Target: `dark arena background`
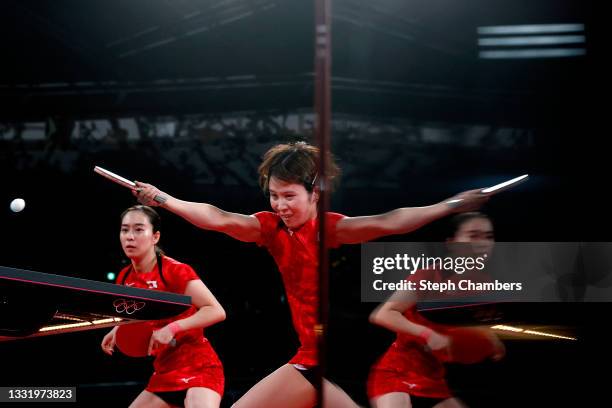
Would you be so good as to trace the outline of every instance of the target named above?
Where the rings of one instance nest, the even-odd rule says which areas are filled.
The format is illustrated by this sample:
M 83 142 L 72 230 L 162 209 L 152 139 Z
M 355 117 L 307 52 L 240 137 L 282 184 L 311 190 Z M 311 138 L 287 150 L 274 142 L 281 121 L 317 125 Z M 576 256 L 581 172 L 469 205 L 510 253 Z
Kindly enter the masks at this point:
M 108 282 L 107 275 L 127 265 L 118 240 L 120 212 L 137 202 L 129 191 L 93 173 L 93 166 L 101 166 L 128 178 L 150 183 L 179 198 L 214 204 L 226 210 L 248 214 L 269 209 L 269 202 L 256 183 L 261 154 L 276 143 L 302 140 L 314 143 L 314 3 L 307 0 L 4 0 L 0 6 L 0 188 L 1 266 Z M 433 204 L 466 189 L 485 187 L 528 172 L 530 181 L 492 198 L 483 209 L 494 220 L 497 242 L 605 242 L 610 240 L 609 135 L 604 125 L 606 102 L 604 2 L 569 0 L 376 0 L 332 0 L 331 148 L 344 171 L 331 200 L 331 209 L 351 216 L 381 213 L 395 208 Z M 577 340 L 507 335 L 507 356 L 500 362 L 449 366 L 449 383 L 470 407 L 602 407 L 608 399 L 604 373 L 611 361 L 607 330 L 612 296 L 612 270 L 580 277 L 582 286 L 601 292 L 598 302 L 518 303 L 511 308 L 514 324 L 567 333 Z M 198 228 L 162 209 L 162 247 L 168 255 L 192 265 L 226 310 L 227 320 L 205 331 L 225 365 L 226 389 L 221 406 L 228 407 L 264 376 L 288 361 L 298 344 L 277 266 L 265 249 Z M 77 402 L 65 406 L 127 406 L 144 387 L 152 371 L 151 360 L 105 355 L 99 346 L 108 328 L 0 341 L 1 386 L 76 386 Z M 365 384 L 369 368 L 394 339 L 392 333 L 368 323 L 368 316 L 377 304 L 360 301 L 360 246 L 348 245 L 330 252 L 330 315 L 327 376 L 363 406 L 368 406 Z M 444 239 L 445 219 L 410 234 L 388 237 L 382 241 L 434 241 Z M 1 309 L 0 322 L 20 320 L 11 314 L 42 308 L 38 298 L 26 295 L 20 311 Z M 22 212 L 12 212 L 8 204 L 17 197 L 27 202 Z

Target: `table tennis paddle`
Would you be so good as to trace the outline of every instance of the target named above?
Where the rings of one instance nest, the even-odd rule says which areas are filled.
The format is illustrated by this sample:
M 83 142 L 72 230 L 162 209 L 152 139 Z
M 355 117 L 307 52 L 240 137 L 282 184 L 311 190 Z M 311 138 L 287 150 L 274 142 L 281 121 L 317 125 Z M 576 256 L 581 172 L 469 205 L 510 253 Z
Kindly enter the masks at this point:
M 154 330 L 159 328 L 150 321 L 148 321 L 126 324 L 119 326 L 115 335 L 115 344 L 120 351 L 127 356 L 132 357 L 144 357 L 148 356 L 148 352 L 151 336 Z M 172 347 L 176 345 L 176 340 L 174 339 L 168 344 Z
M 524 175 L 511 179 L 493 186 L 481 189 L 480 192 L 485 195 L 492 195 L 504 191 L 524 182 L 529 178 L 529 174 L 524 174 Z M 459 206 L 463 199 L 459 198 L 446 201 L 446 204 L 454 208 L 455 207 Z
M 443 333 L 450 338 L 450 346 L 446 349 L 433 352 L 441 361 L 464 364 L 471 364 L 478 363 L 490 358 L 502 357 L 504 353 L 504 349 L 503 345 L 490 330 L 484 328 L 464 327 L 449 328 Z
M 132 181 L 127 179 L 101 167 L 95 165 L 94 172 L 122 186 L 129 188 L 133 190 L 136 189 L 136 184 Z M 156 201 L 163 204 L 165 201 L 164 197 L 157 195 L 153 198 Z
M 528 173 L 523 175 L 515 178 L 481 190 L 481 193 L 486 194 L 495 194 L 513 187 L 524 182 L 529 178 Z

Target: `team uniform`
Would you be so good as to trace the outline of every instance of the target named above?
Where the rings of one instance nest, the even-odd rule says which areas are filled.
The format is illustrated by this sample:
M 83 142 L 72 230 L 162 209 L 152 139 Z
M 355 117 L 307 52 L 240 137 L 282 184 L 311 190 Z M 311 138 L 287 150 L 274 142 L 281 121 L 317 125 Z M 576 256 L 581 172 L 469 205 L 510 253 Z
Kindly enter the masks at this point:
M 222 364 L 210 343 L 206 338 L 202 329 L 192 329 L 178 332 L 175 337 L 176 347 L 163 347 L 155 357 L 154 364 L 154 372 L 145 390 L 154 393 L 158 393 L 163 399 L 163 394 L 178 391 L 185 391 L 190 388 L 197 387 L 205 387 L 217 392 L 222 396 L 224 388 L 224 377 Z M 200 279 L 191 267 L 166 256 L 162 256 L 162 268 L 163 280 L 159 273 L 157 264 L 148 273 L 138 273 L 134 271 L 131 265 L 123 269 L 119 274 L 117 282 L 129 286 L 183 294 L 189 281 Z M 155 321 L 155 329 L 159 329 L 171 322 L 188 317 L 196 313 L 198 309 L 192 304 L 191 308 L 174 318 Z
M 398 333 L 395 341 L 380 359 L 371 368 L 368 380 L 367 392 L 370 399 L 392 392 L 403 392 L 411 395 L 428 398 L 442 399 L 451 398 L 452 396 L 445 379 L 446 370 L 442 362 L 432 353 L 425 350 L 425 342 L 418 337 L 403 333 Z M 411 321 L 431 328 L 435 331 L 443 331 L 443 327 L 431 323 L 418 313 L 415 305 L 404 312 L 404 316 Z
M 444 363 L 431 352 L 426 350 L 425 341 L 417 336 L 404 333 L 397 333 L 396 340 L 385 353 L 371 368 L 368 380 L 367 391 L 370 399 L 392 392 L 403 392 L 412 396 L 430 399 L 440 401 L 453 397 L 445 379 L 446 372 Z M 456 284 L 459 280 L 464 279 L 461 275 L 433 269 L 417 271 L 406 280 L 415 281 L 423 279 L 433 282 L 439 282 L 448 281 Z M 439 333 L 444 334 L 449 330 L 448 326 L 432 323 L 420 314 L 415 304 L 404 312 L 404 317 L 414 323 L 428 327 Z M 431 292 L 422 291 L 418 296 L 421 300 L 433 300 L 456 299 L 460 297 L 480 294 L 476 291 L 449 291 L 443 294 L 435 291 Z M 488 281 L 491 277 L 483 272 L 476 272 L 469 275 L 472 280 L 478 282 Z
M 276 213 L 264 211 L 254 214 L 261 224 L 261 240 L 256 244 L 266 247 L 275 260 L 282 277 L 292 317 L 293 324 L 301 344 L 297 352 L 288 362 L 300 369 L 309 369 L 314 368 L 318 365 L 317 352 L 317 339 L 315 331 L 315 326 L 318 319 L 318 287 L 319 283 L 318 274 L 318 223 L 317 219 L 310 220 L 296 230 L 290 230 Z M 336 224 L 345 216 L 337 213 L 326 213 L 326 220 L 327 242 L 329 247 L 339 247 L 336 237 Z
M 392 392 L 403 392 L 413 396 L 441 400 L 452 397 L 451 393 L 445 379 L 446 371 L 443 363 L 432 353 L 425 348 L 426 342 L 417 336 L 404 333 L 397 333 L 395 341 L 377 362 L 371 367 L 367 387 L 367 392 L 370 399 Z M 437 332 L 444 332 L 445 326 L 437 325 L 424 318 L 417 310 L 416 303 L 403 313 L 404 317 L 411 322 L 428 327 Z M 440 270 L 419 270 L 407 278 L 410 282 L 424 279 L 434 282 L 440 282 L 445 278 Z M 436 296 L 429 293 L 419 293 L 420 297 L 430 300 Z

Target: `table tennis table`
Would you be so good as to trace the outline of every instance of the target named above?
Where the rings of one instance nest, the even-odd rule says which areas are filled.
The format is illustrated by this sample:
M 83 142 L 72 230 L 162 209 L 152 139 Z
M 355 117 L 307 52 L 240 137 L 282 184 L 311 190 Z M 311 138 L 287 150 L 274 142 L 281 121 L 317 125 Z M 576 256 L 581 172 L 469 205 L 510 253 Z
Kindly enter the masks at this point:
M 172 293 L 124 286 L 111 283 L 0 266 L 0 341 L 14 340 L 19 338 L 40 336 L 112 326 L 136 320 L 153 320 L 169 318 L 180 314 L 191 306 L 191 297 Z

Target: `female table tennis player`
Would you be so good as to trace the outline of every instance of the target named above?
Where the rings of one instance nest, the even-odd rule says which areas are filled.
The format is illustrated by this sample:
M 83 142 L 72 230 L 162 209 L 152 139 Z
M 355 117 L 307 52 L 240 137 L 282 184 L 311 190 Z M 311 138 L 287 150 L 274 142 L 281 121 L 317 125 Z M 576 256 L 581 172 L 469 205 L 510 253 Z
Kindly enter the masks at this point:
M 256 243 L 267 248 L 275 260 L 284 282 L 293 322 L 301 344 L 297 353 L 291 360 L 255 385 L 236 403 L 235 407 L 297 408 L 313 406 L 316 402 L 315 373 L 318 364 L 315 325 L 317 320 L 318 282 L 317 206 L 319 197 L 317 174 L 318 149 L 303 142 L 275 145 L 266 152 L 259 168 L 259 184 L 268 196 L 273 212 L 264 211 L 249 215 L 227 212 L 209 204 L 183 201 L 162 192 L 152 185 L 138 182 L 134 193 L 142 203 L 161 206 L 203 229 L 219 231 L 239 240 Z M 462 193 L 455 198 L 459 204 L 450 205 L 444 202 L 425 207 L 397 209 L 381 215 L 358 217 L 348 217 L 335 213 L 327 213 L 326 222 L 330 246 L 335 247 L 343 244 L 363 242 L 387 235 L 406 233 L 451 213 L 477 208 L 487 200 L 486 196 L 475 190 Z M 325 380 L 323 405 L 336 407 L 355 406 L 351 399 L 341 390 Z M 329 160 L 330 181 L 340 173 L 331 156 Z
M 163 407 L 176 406 L 217 408 L 220 404 L 224 386 L 224 377 L 222 365 L 208 340 L 204 337 L 202 329 L 225 319 L 225 311 L 213 295 L 190 266 L 163 255 L 157 246 L 160 236 L 160 218 L 156 211 L 150 207 L 139 205 L 128 208 L 122 213 L 121 220 L 120 240 L 123 250 L 132 263 L 121 271 L 117 279 L 117 283 L 138 287 L 185 294 L 192 297 L 192 308 L 170 321 L 162 321 L 153 332 L 149 344 L 149 352 L 155 356 L 154 366 L 155 370 L 146 388 L 132 403 L 129 407 Z M 117 326 L 106 335 L 101 344 L 103 351 L 108 354 L 112 354 L 116 343 Z M 174 346 L 168 346 L 171 341 Z
M 371 322 L 397 333 L 396 340 L 379 360 L 371 368 L 368 383 L 368 396 L 374 408 L 456 408 L 465 406 L 461 401 L 453 397 L 445 379 L 445 369 L 442 359 L 436 356 L 448 355 L 447 351 L 451 345 L 453 334 L 453 328 L 433 324 L 416 311 L 416 297 L 409 294 L 397 292 L 392 298 L 373 311 L 370 317 Z M 446 240 L 450 243 L 466 243 L 471 245 L 456 245 L 462 249 L 461 255 L 467 255 L 465 250 L 472 250 L 470 255 L 479 256 L 490 253 L 494 244 L 494 235 L 492 223 L 486 215 L 474 211 L 455 216 L 452 220 L 453 228 L 452 236 Z M 467 344 L 469 354 L 482 353 L 495 360 L 502 358 L 504 351 L 503 346 L 491 331 L 466 329 L 459 334 L 467 333 L 474 344 Z M 465 354 L 456 358 L 474 358 Z M 416 275 L 424 271 L 418 271 Z

